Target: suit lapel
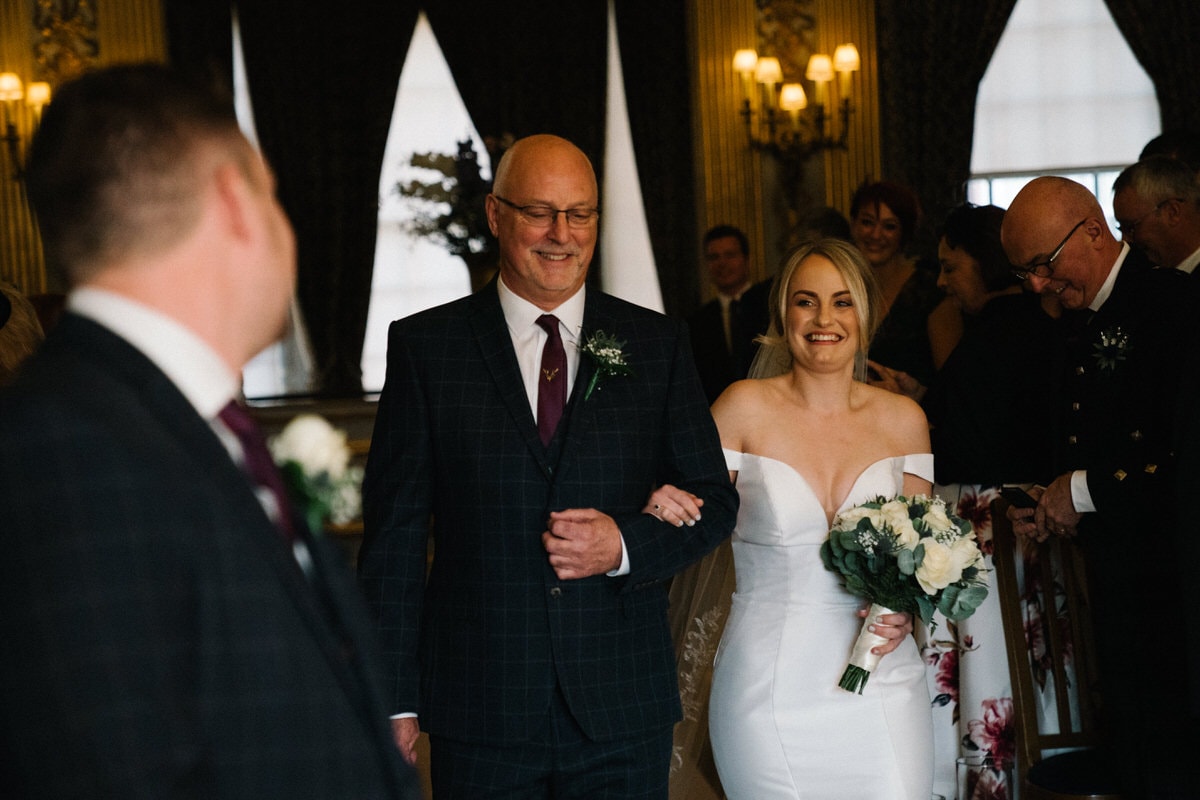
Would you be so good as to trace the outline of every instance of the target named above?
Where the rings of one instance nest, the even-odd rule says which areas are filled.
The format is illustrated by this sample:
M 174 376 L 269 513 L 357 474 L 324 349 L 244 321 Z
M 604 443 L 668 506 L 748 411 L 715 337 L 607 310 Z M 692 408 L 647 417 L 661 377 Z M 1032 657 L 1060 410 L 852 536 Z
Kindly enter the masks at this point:
M 142 353 L 104 327 L 77 317 L 66 317 L 60 324 L 68 329 L 63 333 L 77 340 L 72 345 L 109 372 L 114 378 L 127 384 L 143 402 L 148 421 L 174 440 L 186 457 L 195 463 L 197 474 L 215 482 L 223 503 L 233 506 L 236 517 L 247 521 L 235 535 L 242 536 L 254 557 L 269 565 L 339 677 L 349 688 L 363 681 L 364 677 L 352 678 L 346 661 L 341 633 L 335 626 L 341 615 L 323 607 L 324 590 L 309 584 L 275 526 L 268 517 L 246 479 L 212 429 L 171 381 Z M 327 560 L 316 560 L 321 579 L 329 578 Z M 358 698 L 362 692 L 355 690 L 350 695 Z M 306 531 L 302 521 L 297 531 Z
M 596 365 L 588 355 L 581 353 L 576 379 L 566 411 L 566 427 L 559 465 L 579 454 L 584 436 L 596 426 L 597 412 L 606 403 L 599 383 L 590 398 L 585 399 L 587 387 L 596 371 Z M 622 340 L 627 340 L 630 336 L 619 328 L 623 324 L 610 313 L 610 307 L 606 307 L 604 295 L 589 290 L 585 306 L 583 327 L 580 333 L 580 346 L 599 330 L 613 335 Z
M 536 421 L 526 392 L 510 334 L 500 303 L 495 279 L 472 297 L 468 322 L 473 338 L 490 377 L 530 451 L 538 461 L 548 478 L 552 473 L 549 455 L 540 438 Z M 565 413 L 570 414 L 570 402 Z

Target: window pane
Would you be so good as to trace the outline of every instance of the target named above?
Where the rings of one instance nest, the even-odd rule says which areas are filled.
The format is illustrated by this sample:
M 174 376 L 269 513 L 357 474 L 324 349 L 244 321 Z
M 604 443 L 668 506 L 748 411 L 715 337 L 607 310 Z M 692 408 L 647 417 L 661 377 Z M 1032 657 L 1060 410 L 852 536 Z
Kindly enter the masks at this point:
M 1102 0 L 1018 0 L 981 85 L 977 103 L 971 173 L 1054 170 L 1072 167 L 1123 166 L 1135 161 L 1145 143 L 1160 131 L 1157 101 L 1152 83 L 1123 39 Z
M 386 339 L 389 322 L 470 293 L 470 277 L 465 263 L 426 238 L 418 238 L 403 229 L 405 221 L 412 218 L 413 209 L 395 190 L 398 183 L 416 179 L 427 183 L 441 176 L 437 172 L 412 167 L 409 162 L 414 153 L 427 152 L 455 154 L 458 140 L 472 139 L 484 177 L 490 178 L 491 167 L 485 147 L 474 128 L 429 23 L 422 12 L 418 20 L 401 76 L 381 173 L 379 225 L 371 297 L 361 365 L 364 389 L 369 392 L 381 390 L 386 372 Z

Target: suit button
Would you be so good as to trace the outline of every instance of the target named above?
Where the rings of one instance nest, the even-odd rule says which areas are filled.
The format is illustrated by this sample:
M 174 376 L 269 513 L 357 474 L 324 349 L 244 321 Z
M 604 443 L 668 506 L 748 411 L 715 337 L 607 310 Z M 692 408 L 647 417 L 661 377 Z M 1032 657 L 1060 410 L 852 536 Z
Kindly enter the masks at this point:
M 1086 372 L 1083 366 L 1077 366 L 1075 369 L 1075 375 L 1082 375 Z
M 1073 403 L 1072 404 L 1072 411 L 1079 411 L 1080 409 L 1080 404 L 1079 402 L 1075 402 Z
M 1073 435 L 1069 435 L 1067 439 L 1068 445 L 1073 445 L 1077 444 L 1077 436 Z
M 562 596 L 562 591 L 560 587 L 554 587 L 550 589 L 550 596 L 554 598 L 558 598 Z

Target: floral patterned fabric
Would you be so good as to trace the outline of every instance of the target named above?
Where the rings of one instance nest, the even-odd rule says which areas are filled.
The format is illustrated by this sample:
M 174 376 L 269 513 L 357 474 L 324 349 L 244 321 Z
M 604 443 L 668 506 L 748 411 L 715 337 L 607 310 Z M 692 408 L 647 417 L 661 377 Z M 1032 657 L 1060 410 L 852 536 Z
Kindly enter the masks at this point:
M 1016 724 L 1001 611 L 993 579 L 989 596 L 973 615 L 955 624 L 937 615 L 934 633 L 918 624 L 916 633 L 927 668 L 927 679 L 933 705 L 935 744 L 935 792 L 948 797 L 957 797 L 955 762 L 958 757 L 972 755 L 990 756 L 997 764 L 1014 765 Z M 962 518 L 972 522 L 988 570 L 994 570 L 990 504 L 998 495 L 998 487 L 955 484 L 935 485 L 934 492 Z M 1046 658 L 1040 607 L 1024 576 L 1037 574 L 1031 551 L 1027 554 L 1019 543 L 1015 563 L 1027 644 L 1037 665 Z M 984 770 L 963 800 L 1010 800 L 1016 795 L 1004 772 Z M 1034 673 L 1042 692 L 1038 725 L 1045 731 L 1044 710 L 1053 709 L 1056 701 L 1052 675 L 1044 665 Z M 1007 775 L 1018 775 L 1020 764 Z

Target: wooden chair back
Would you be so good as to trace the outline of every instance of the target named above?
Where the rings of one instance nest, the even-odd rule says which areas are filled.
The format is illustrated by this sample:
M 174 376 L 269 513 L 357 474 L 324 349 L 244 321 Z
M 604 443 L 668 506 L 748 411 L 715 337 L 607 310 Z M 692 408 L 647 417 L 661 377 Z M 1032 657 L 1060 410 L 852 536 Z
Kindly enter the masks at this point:
M 1101 742 L 1102 698 L 1095 661 L 1086 565 L 1075 540 L 1057 535 L 1043 542 L 1018 542 L 1006 514 L 1009 502 L 999 497 L 991 503 L 994 572 L 993 583 L 1000 605 L 1011 679 L 1016 727 L 1017 773 L 1022 776 L 1022 798 L 1115 798 L 1112 780 L 1092 749 Z M 1035 783 L 1039 774 L 1053 774 L 1053 790 Z

